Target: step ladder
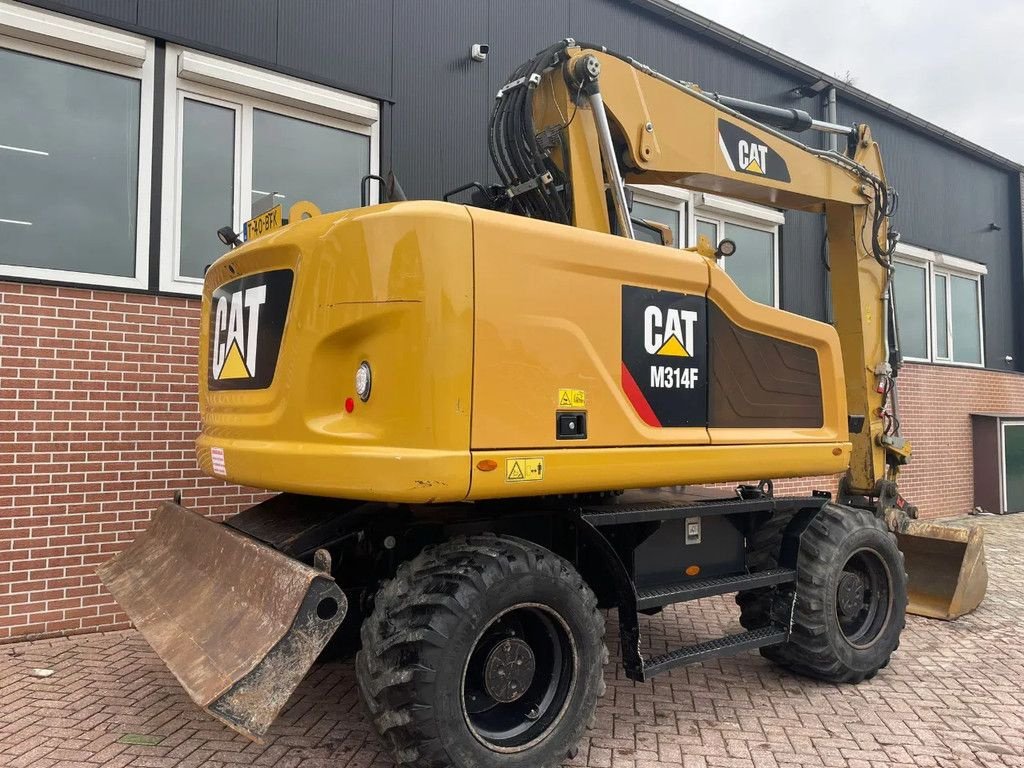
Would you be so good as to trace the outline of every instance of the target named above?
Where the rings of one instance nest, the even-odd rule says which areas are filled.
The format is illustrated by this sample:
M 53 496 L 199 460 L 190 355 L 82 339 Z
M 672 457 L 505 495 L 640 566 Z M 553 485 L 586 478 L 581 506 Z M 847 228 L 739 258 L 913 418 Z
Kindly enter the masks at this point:
M 627 673 L 631 678 L 643 682 L 657 674 L 677 667 L 724 657 L 788 641 L 789 623 L 772 622 L 766 626 L 727 636 L 715 638 L 682 647 L 654 657 L 645 658 L 637 647 L 638 664 L 627 665 Z M 775 568 L 759 572 L 686 582 L 681 584 L 636 590 L 636 611 L 682 603 L 706 597 L 796 582 L 796 570 L 785 568 Z M 632 644 L 633 637 L 639 638 L 638 626 L 634 636 L 632 626 L 623 626 L 620 614 L 620 629 L 625 629 L 622 640 L 625 648 L 627 631 Z M 632 675 L 629 666 L 634 667 Z
M 683 581 L 654 587 L 636 587 L 619 556 L 601 530 L 616 525 L 673 520 L 698 515 L 728 515 L 769 510 L 775 512 L 788 505 L 805 506 L 824 503 L 825 499 L 717 498 L 705 498 L 678 503 L 675 499 L 584 507 L 580 518 L 593 533 L 592 541 L 605 549 L 605 555 L 621 566 L 624 574 L 619 574 L 619 616 L 623 663 L 627 677 L 638 682 L 643 682 L 660 673 L 680 666 L 707 661 L 786 642 L 791 628 L 793 604 L 788 605 L 787 615 L 775 616 L 768 625 L 731 635 L 706 640 L 678 648 L 657 656 L 644 657 L 637 613 L 712 596 L 734 593 L 753 589 L 777 587 L 796 583 L 797 573 L 793 568 L 777 567 L 759 571 Z

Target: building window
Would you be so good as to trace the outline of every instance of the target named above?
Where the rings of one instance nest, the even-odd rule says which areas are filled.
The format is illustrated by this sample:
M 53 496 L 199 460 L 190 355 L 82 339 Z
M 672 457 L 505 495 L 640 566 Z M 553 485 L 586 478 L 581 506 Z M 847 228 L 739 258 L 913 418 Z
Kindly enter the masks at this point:
M 703 194 L 694 201 L 694 246 L 701 235 L 706 236 L 713 245 L 717 246 L 721 239 L 732 239 L 737 245 L 735 254 L 718 262 L 748 298 L 772 306 L 779 306 L 778 285 L 779 264 L 778 249 L 778 226 L 784 222 L 784 215 L 776 210 L 744 202 Z
M 0 152 L 0 272 L 13 277 L 142 288 L 147 286 L 152 95 L 152 43 L 144 39 L 24 6 L 0 5 L 0 12 Z
M 198 294 L 206 267 L 226 250 L 216 237 L 216 231 L 227 224 L 239 232 L 245 220 L 279 203 L 286 219 L 291 205 L 307 199 L 325 212 L 360 206 L 360 180 L 368 173 L 378 173 L 378 106 L 376 102 L 226 60 L 169 46 L 165 90 L 164 218 L 160 285 L 163 290 Z M 371 184 L 371 198 L 377 193 Z
M 183 96 L 180 103 L 182 126 L 180 181 L 181 191 L 180 206 L 179 255 L 178 274 L 201 279 L 207 263 L 224 250 L 212 234 L 225 225 L 236 227 L 236 196 L 237 192 L 235 147 L 239 120 L 236 108 L 192 97 L 187 99 Z
M 901 349 L 903 354 L 909 358 L 928 359 L 928 271 L 927 266 L 899 262 L 894 265 L 893 281 L 897 298 L 897 316 Z
M 778 249 L 778 226 L 784 222 L 784 214 L 777 210 L 737 200 L 660 185 L 632 185 L 634 196 L 632 212 L 633 219 L 647 219 L 670 226 L 675 247 L 694 247 L 703 235 L 716 247 L 722 238 L 733 239 L 738 249 L 733 256 L 720 260 L 719 264 L 749 298 L 771 306 L 779 306 L 778 287 L 779 260 Z
M 988 271 L 984 265 L 901 243 L 897 250 L 893 277 L 901 351 L 906 359 L 983 366 L 983 343 L 981 277 Z
M 689 193 L 683 190 L 661 185 L 632 185 L 634 195 L 631 216 L 635 219 L 651 221 L 668 226 L 672 233 L 674 247 L 681 248 L 686 247 L 687 241 L 686 233 Z

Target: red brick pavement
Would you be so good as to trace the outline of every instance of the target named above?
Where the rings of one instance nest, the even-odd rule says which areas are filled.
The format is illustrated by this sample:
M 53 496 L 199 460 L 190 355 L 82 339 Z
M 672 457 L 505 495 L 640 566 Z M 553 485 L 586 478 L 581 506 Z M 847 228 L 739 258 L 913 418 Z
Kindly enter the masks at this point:
M 952 624 L 911 618 L 894 663 L 871 682 L 855 686 L 828 685 L 793 677 L 752 654 L 678 670 L 643 686 L 630 683 L 616 667 L 608 666 L 608 692 L 601 704 L 597 726 L 570 766 L 594 768 L 792 768 L 821 765 L 838 768 L 1024 766 L 1024 515 L 980 520 L 987 530 L 992 583 L 987 601 L 976 614 Z M 262 746 L 247 742 L 194 707 L 137 633 L 124 631 L 0 646 L 0 766 L 7 768 L 137 767 L 142 768 L 219 768 L 236 764 L 280 768 L 366 768 L 391 765 L 362 715 L 350 662 L 325 664 L 314 668 Z M 726 630 L 735 624 L 735 611 L 728 600 L 715 598 L 643 620 L 652 648 Z M 56 670 L 48 679 L 33 678 L 27 673 L 36 666 Z M 125 744 L 134 736 L 152 736 L 156 745 Z

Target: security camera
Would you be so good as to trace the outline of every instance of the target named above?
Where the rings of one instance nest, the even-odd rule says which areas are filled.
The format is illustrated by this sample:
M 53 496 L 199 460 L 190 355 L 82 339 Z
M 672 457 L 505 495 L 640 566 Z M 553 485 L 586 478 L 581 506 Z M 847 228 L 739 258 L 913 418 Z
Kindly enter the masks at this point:
M 489 51 L 489 45 L 487 44 L 476 43 L 471 46 L 471 58 L 476 61 L 481 62 L 486 61 Z

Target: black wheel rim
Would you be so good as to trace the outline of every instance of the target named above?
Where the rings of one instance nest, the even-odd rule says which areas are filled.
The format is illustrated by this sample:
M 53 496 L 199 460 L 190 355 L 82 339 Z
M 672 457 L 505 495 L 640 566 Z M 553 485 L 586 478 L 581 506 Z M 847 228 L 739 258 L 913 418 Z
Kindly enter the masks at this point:
M 477 639 L 465 668 L 461 691 L 463 712 L 470 730 L 478 740 L 491 749 L 500 752 L 516 752 L 529 748 L 544 738 L 563 716 L 574 687 L 577 668 L 576 649 L 564 620 L 549 607 L 536 604 L 521 604 L 508 609 L 491 621 Z
M 853 553 L 844 565 L 836 584 L 836 616 L 840 630 L 848 643 L 857 648 L 868 648 L 877 641 L 888 625 L 892 611 L 892 580 L 890 570 L 878 553 L 870 549 L 862 549 Z

